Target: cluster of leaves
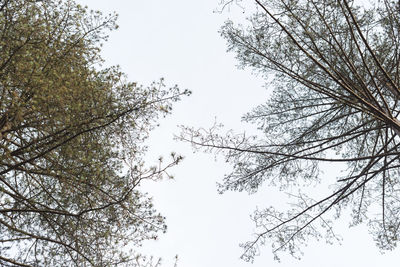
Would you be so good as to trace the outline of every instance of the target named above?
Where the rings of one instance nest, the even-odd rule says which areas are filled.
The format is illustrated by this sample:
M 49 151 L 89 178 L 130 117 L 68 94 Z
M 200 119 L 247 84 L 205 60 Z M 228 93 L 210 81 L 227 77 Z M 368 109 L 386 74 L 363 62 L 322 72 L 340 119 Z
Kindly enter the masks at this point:
M 254 241 L 243 244 L 245 251 L 243 259 L 252 260 L 262 244 L 271 240 L 274 253 L 285 250 L 296 256 L 308 237 L 326 237 L 327 241 L 337 239 L 328 218 L 338 216 L 341 209 L 348 207 L 353 210 L 353 225 L 367 220 L 378 246 L 382 249 L 393 249 L 400 238 L 399 161 L 400 122 L 397 118 L 400 112 L 399 104 L 400 96 L 400 6 L 398 1 L 382 0 L 359 6 L 352 0 L 254 0 L 258 10 L 249 18 L 247 26 L 236 25 L 230 20 L 223 27 L 221 33 L 228 42 L 229 50 L 235 52 L 241 67 L 249 67 L 268 78 L 274 77 L 272 98 L 243 117 L 244 121 L 257 124 L 262 133 L 262 137 L 248 137 L 231 133 L 225 136 L 217 133 L 215 128 L 208 131 L 185 128 L 181 138 L 191 142 L 197 147 L 211 151 L 225 153 L 226 159 L 233 164 L 233 171 L 225 177 L 220 189 L 254 192 L 265 182 L 279 186 L 283 189 L 293 189 L 304 182 L 317 181 L 321 178 L 320 163 L 347 164 L 347 173 L 342 177 L 338 177 L 332 192 L 321 200 L 313 200 L 301 194 L 296 198 L 293 209 L 284 214 L 272 208 L 256 211 L 253 217 L 259 230 Z M 243 1 L 224 1 L 225 6 L 231 3 Z
M 157 213 L 147 195 L 138 191 L 138 186 L 143 179 L 157 179 L 162 176 L 167 168 L 179 162 L 181 157 L 173 154 L 170 164 L 149 168 L 144 165 L 142 159 L 145 148 L 143 142 L 156 124 L 156 120 L 170 112 L 172 104 L 188 91 L 181 92 L 176 86 L 167 90 L 162 80 L 147 87 L 125 81 L 125 76 L 117 67 L 101 68 L 102 60 L 99 55 L 101 43 L 108 38 L 105 32 L 116 28 L 115 15 L 105 16 L 69 1 L 47 0 L 0 0 L 0 221 L 0 266 L 103 266 L 136 265 L 135 253 L 124 248 L 140 245 L 143 240 L 156 238 L 158 233 L 166 230 L 163 217 Z

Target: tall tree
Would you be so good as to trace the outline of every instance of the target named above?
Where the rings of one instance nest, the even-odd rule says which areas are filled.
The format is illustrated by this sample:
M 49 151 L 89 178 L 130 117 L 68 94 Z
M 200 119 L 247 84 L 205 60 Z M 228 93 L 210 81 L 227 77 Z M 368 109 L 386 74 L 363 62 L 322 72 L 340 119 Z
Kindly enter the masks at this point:
M 149 197 L 137 189 L 143 179 L 157 179 L 166 173 L 167 168 L 179 162 L 182 157 L 172 154 L 171 162 L 147 168 L 142 159 L 146 148 L 143 143 L 159 117 L 170 113 L 172 103 L 188 92 L 181 92 L 176 86 L 168 90 L 162 81 L 144 87 L 127 81 L 125 76 L 117 67 L 101 68 L 103 61 L 99 55 L 101 43 L 107 39 L 105 32 L 116 28 L 115 15 L 104 16 L 99 12 L 90 11 L 71 0 L 0 0 L 0 266 L 136 266 L 138 255 L 128 249 L 141 244 L 143 240 L 156 238 L 158 233 L 166 230 L 164 219 L 153 207 Z
M 327 175 L 321 175 L 319 163 L 341 164 L 346 163 L 347 172 L 336 180 L 332 192 L 321 199 L 313 199 L 301 193 L 294 199 L 293 209 L 282 213 L 272 207 L 256 211 L 253 217 L 258 229 L 254 240 L 243 244 L 244 250 L 243 258 L 250 261 L 258 252 L 259 246 L 271 241 L 274 253 L 285 250 L 297 256 L 302 244 L 306 243 L 309 237 L 325 238 L 329 241 L 336 239 L 331 219 L 339 216 L 342 209 L 348 208 L 352 210 L 352 225 L 367 222 L 379 248 L 386 250 L 394 249 L 400 237 L 400 181 L 399 146 L 400 136 L 399 107 L 400 93 L 400 2 L 387 0 L 372 1 L 361 6 L 351 0 L 255 0 L 256 8 L 246 26 L 236 25 L 230 20 L 222 28 L 222 35 L 228 42 L 229 50 L 235 52 L 242 67 L 249 67 L 269 79 L 273 76 L 273 93 L 268 101 L 243 117 L 244 121 L 257 124 L 262 133 L 259 137 L 229 134 L 225 136 L 217 132 L 215 127 L 208 131 L 185 128 L 181 138 L 191 142 L 196 146 L 211 151 L 222 152 L 233 166 L 233 171 L 225 177 L 219 189 L 254 192 L 265 183 L 276 185 L 285 190 L 296 188 L 302 184 L 320 180 Z M 243 1 L 222 1 L 227 5 Z

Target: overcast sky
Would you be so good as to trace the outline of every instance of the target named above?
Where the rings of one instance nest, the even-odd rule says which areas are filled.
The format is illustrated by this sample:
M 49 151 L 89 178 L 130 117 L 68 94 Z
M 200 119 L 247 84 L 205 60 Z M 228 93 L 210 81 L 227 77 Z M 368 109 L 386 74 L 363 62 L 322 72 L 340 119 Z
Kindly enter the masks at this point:
M 218 6 L 218 0 L 112 0 L 79 0 L 78 2 L 105 13 L 116 11 L 119 15 L 119 30 L 111 34 L 109 42 L 104 46 L 103 55 L 108 65 L 119 64 L 130 80 L 146 85 L 164 76 L 168 85 L 178 84 L 182 89 L 189 89 L 193 92 L 192 96 L 185 98 L 174 107 L 173 115 L 161 121 L 161 126 L 153 132 L 149 141 L 150 150 L 148 157 L 149 162 L 155 161 L 159 155 L 168 155 L 169 152 L 174 151 L 185 156 L 185 160 L 170 172 L 176 176 L 174 180 L 146 184 L 142 189 L 154 196 L 154 202 L 159 211 L 167 218 L 168 232 L 157 241 L 144 243 L 143 251 L 158 256 L 162 256 L 166 267 L 172 267 L 174 255 L 179 254 L 179 267 L 236 267 L 295 266 L 314 267 L 361 266 L 365 267 L 388 266 L 398 266 L 399 250 L 382 254 L 376 248 L 366 226 L 347 229 L 348 222 L 345 218 L 337 222 L 337 233 L 343 237 L 342 245 L 328 245 L 322 242 L 311 241 L 304 250 L 305 254 L 300 262 L 284 255 L 281 263 L 274 261 L 269 246 L 262 248 L 261 254 L 252 265 L 239 259 L 241 252 L 238 243 L 250 240 L 254 227 L 249 216 L 256 207 L 262 208 L 272 205 L 283 206 L 287 201 L 284 194 L 272 188 L 264 188 L 258 193 L 250 196 L 245 193 L 229 192 L 222 195 L 217 195 L 216 184 L 230 168 L 221 157 L 216 159 L 213 155 L 198 153 L 193 154 L 190 145 L 173 141 L 173 135 L 179 133 L 178 125 L 210 127 L 216 119 L 238 132 L 247 131 L 254 132 L 254 128 L 239 121 L 242 115 L 267 99 L 268 91 L 263 85 L 262 78 L 252 75 L 250 71 L 237 70 L 234 55 L 226 53 L 226 43 L 217 32 L 228 16 L 239 22 L 245 14 L 237 8 L 219 15 L 213 12 Z M 327 167 L 326 176 L 332 175 Z

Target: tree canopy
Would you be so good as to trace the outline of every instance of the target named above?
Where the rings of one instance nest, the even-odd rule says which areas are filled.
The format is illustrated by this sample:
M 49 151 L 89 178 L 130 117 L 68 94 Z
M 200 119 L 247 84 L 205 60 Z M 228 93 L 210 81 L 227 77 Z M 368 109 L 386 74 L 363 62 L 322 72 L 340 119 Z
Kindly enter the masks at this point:
M 177 87 L 167 88 L 162 80 L 148 86 L 142 86 L 126 81 L 126 77 L 117 66 L 105 68 L 99 54 L 101 45 L 107 38 L 106 32 L 116 28 L 116 15 L 103 16 L 100 12 L 92 11 L 69 0 L 0 0 L 0 266 L 136 266 L 137 256 L 131 247 L 140 245 L 143 240 L 156 238 L 158 233 L 166 230 L 164 218 L 154 209 L 150 198 L 137 188 L 144 179 L 157 179 L 163 176 L 168 168 L 180 161 L 181 157 L 171 153 L 171 162 L 149 167 L 142 160 L 146 148 L 143 142 L 154 127 L 158 118 L 170 113 L 172 104 L 189 91 L 180 91 Z
M 253 216 L 257 229 L 255 239 L 243 244 L 245 260 L 253 260 L 261 245 L 270 242 L 275 254 L 285 250 L 297 257 L 301 248 L 311 237 L 324 238 L 329 242 L 338 239 L 332 227 L 332 218 L 337 218 L 345 208 L 352 211 L 352 226 L 366 221 L 379 249 L 387 250 L 395 248 L 400 238 L 399 159 L 400 123 L 398 119 L 400 94 L 400 5 L 398 1 L 382 0 L 365 3 L 349 0 L 255 0 L 256 9 L 245 25 L 238 25 L 228 20 L 220 32 L 227 41 L 229 50 L 235 53 L 241 67 L 248 67 L 272 82 L 267 85 L 273 87 L 272 95 L 266 102 L 244 116 L 242 120 L 258 125 L 261 135 L 248 137 L 243 134 L 220 134 L 217 126 L 209 130 L 184 128 L 181 138 L 206 151 L 224 153 L 227 161 L 233 165 L 233 171 L 225 177 L 220 186 L 220 191 L 233 190 L 255 192 L 263 185 L 275 185 L 288 192 L 314 181 L 326 180 L 326 174 L 321 175 L 320 163 L 346 164 L 348 170 L 334 181 L 331 193 L 320 199 L 314 199 L 302 193 L 294 197 L 293 208 L 284 213 L 272 207 L 256 211 Z M 235 3 L 248 7 L 241 1 L 222 1 L 225 6 Z

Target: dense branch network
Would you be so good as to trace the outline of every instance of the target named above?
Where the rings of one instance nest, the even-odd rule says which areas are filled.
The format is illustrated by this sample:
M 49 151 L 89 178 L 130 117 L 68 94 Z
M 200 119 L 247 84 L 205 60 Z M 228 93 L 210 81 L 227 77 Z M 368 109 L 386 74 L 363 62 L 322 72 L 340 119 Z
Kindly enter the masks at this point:
M 248 137 L 231 133 L 224 135 L 218 133 L 218 126 L 209 130 L 184 128 L 181 138 L 210 152 L 222 152 L 233 166 L 233 171 L 225 177 L 220 190 L 245 190 L 254 193 L 265 181 L 283 188 L 296 186 L 303 183 L 320 179 L 320 162 L 347 163 L 347 174 L 337 179 L 334 192 L 320 200 L 314 200 L 301 194 L 294 199 L 294 208 L 286 213 L 279 212 L 272 208 L 256 211 L 253 217 L 259 230 L 255 240 L 243 244 L 244 250 L 243 258 L 251 261 L 258 252 L 259 246 L 271 240 L 274 252 L 287 250 L 295 256 L 309 236 L 322 237 L 324 232 L 327 240 L 338 239 L 332 230 L 330 216 L 335 217 L 345 206 L 353 209 L 353 225 L 367 220 L 380 249 L 394 249 L 400 236 L 399 175 L 400 166 L 399 159 L 400 123 L 397 118 L 399 114 L 400 78 L 399 68 L 400 60 L 400 2 L 376 1 L 369 6 L 359 7 L 355 1 L 341 0 L 282 0 L 264 1 L 254 0 L 258 10 L 249 18 L 247 27 L 235 25 L 229 20 L 222 29 L 221 34 L 228 42 L 229 50 L 235 52 L 241 66 L 249 67 L 266 77 L 274 77 L 272 96 L 268 101 L 243 117 L 244 121 L 257 124 L 262 133 L 261 137 Z M 226 4 L 243 1 L 225 1 Z
M 107 37 L 103 31 L 116 29 L 115 15 L 105 16 L 69 1 L 0 0 L 0 257 L 0 266 L 138 266 L 139 256 L 129 249 L 141 244 L 143 240 L 157 238 L 157 233 L 165 231 L 164 219 L 153 207 L 149 197 L 137 189 L 144 179 L 156 179 L 167 174 L 167 170 L 181 160 L 180 156 L 172 154 L 171 162 L 154 167 L 146 167 L 142 159 L 146 148 L 142 143 L 154 127 L 158 118 L 170 112 L 172 103 L 189 93 L 174 87 L 167 89 L 162 80 L 146 87 L 124 81 L 126 76 L 116 67 L 102 68 L 102 60 L 99 55 L 100 45 Z

